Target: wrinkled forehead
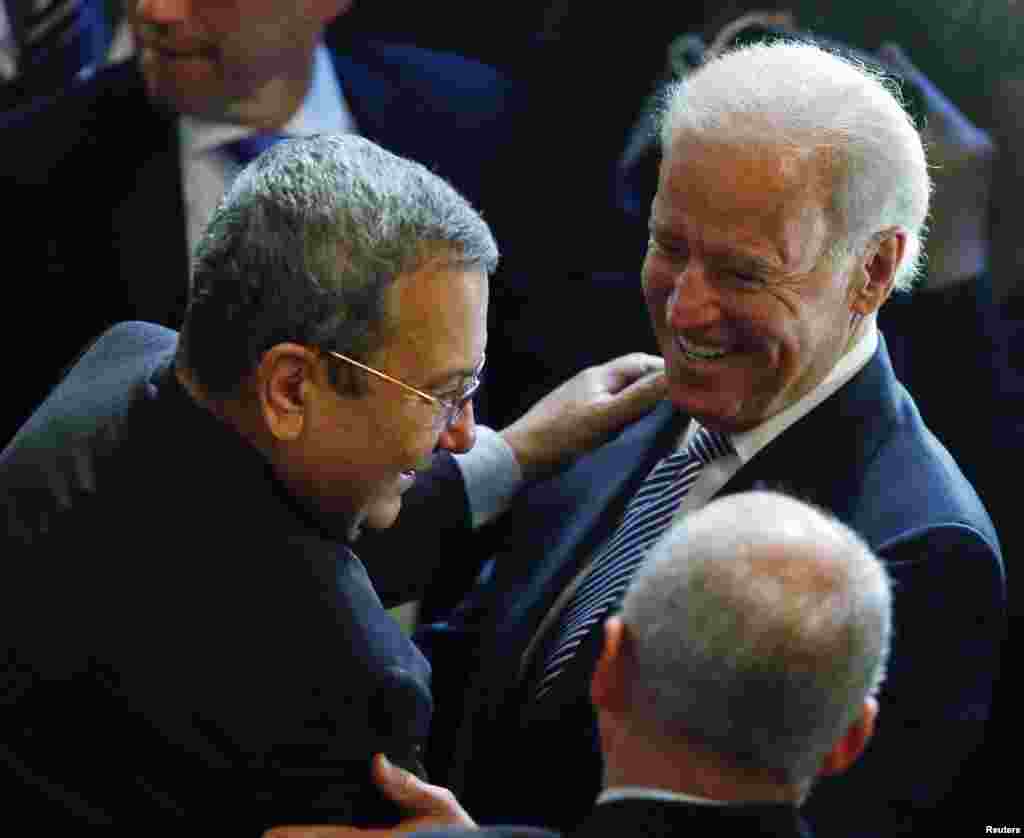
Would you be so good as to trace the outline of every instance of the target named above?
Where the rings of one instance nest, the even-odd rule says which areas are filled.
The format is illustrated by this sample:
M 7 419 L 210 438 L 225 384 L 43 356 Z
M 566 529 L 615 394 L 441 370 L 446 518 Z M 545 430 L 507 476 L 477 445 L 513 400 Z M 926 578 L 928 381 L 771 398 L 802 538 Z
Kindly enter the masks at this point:
M 658 189 L 651 210 L 652 231 L 684 238 L 692 245 L 698 244 L 710 250 L 737 247 L 775 262 L 780 269 L 807 270 L 814 265 L 825 244 L 831 240 L 833 228 L 830 174 L 820 153 L 787 145 L 726 143 L 680 138 L 668 148 L 662 162 Z

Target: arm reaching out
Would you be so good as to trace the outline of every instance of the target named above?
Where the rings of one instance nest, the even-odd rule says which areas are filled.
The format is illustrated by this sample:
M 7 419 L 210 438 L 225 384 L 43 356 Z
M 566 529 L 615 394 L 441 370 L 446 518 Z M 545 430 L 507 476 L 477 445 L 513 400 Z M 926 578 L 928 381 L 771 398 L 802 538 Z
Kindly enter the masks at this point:
M 276 827 L 264 833 L 263 838 L 388 838 L 440 826 L 450 826 L 466 829 L 476 829 L 476 824 L 461 806 L 450 790 L 424 782 L 413 774 L 389 762 L 382 753 L 373 757 L 372 774 L 376 784 L 384 794 L 399 805 L 408 817 L 395 827 L 367 829 L 345 826 L 313 825 Z
M 634 353 L 585 369 L 541 399 L 520 418 L 500 433 L 512 449 L 526 479 L 533 479 L 554 471 L 573 458 L 594 448 L 649 411 L 666 395 L 663 358 L 642 353 Z

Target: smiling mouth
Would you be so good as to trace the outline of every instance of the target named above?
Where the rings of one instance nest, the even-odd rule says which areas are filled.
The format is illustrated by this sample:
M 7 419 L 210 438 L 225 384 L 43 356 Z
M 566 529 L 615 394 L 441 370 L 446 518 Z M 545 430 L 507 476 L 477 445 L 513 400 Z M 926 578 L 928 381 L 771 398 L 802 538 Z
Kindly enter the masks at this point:
M 719 360 L 729 354 L 729 349 L 701 344 L 688 340 L 681 335 L 676 337 L 676 344 L 684 358 L 692 361 L 705 362 L 709 362 Z

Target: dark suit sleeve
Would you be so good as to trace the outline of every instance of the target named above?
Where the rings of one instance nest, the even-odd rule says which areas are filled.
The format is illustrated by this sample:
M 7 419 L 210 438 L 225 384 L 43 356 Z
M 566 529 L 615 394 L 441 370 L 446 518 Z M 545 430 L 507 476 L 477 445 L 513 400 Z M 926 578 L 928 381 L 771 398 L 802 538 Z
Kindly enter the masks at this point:
M 845 836 L 909 834 L 948 796 L 965 760 L 980 744 L 991 702 L 1005 620 L 1003 575 L 995 550 L 975 529 L 957 525 L 932 528 L 879 548 L 893 579 L 894 625 L 889 670 L 880 695 L 880 710 L 875 735 L 863 757 L 847 774 L 821 781 L 804 807 L 819 836 Z

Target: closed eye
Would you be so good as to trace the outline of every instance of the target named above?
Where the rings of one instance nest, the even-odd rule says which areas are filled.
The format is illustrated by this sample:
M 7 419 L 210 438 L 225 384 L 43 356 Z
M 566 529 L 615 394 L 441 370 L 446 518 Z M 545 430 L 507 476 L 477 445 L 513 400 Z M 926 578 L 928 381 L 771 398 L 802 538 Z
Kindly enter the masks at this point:
M 668 243 L 664 241 L 660 241 L 651 235 L 648 242 L 649 247 L 653 247 L 666 256 L 675 259 L 686 258 L 689 249 L 684 245 L 680 244 Z
M 722 272 L 730 283 L 738 287 L 751 290 L 759 288 L 764 285 L 764 279 L 757 275 L 741 271 L 730 270 L 726 270 Z

